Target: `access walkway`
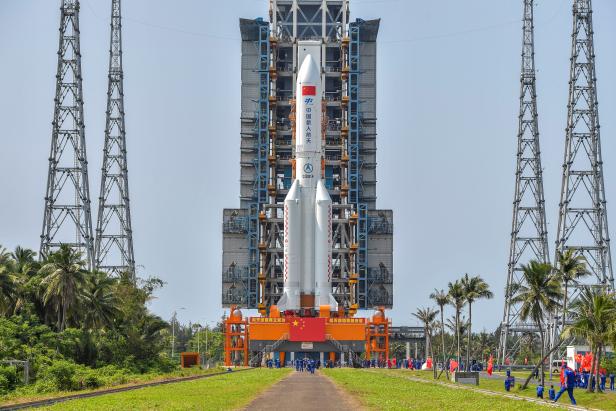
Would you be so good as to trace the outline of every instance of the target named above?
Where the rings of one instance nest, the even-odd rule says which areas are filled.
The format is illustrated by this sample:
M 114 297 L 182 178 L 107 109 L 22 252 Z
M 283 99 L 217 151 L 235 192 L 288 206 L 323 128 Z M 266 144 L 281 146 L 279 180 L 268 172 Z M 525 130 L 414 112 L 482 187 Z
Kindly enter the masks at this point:
M 352 411 L 361 410 L 360 405 L 346 393 L 337 388 L 333 382 L 317 371 L 314 375 L 307 372 L 294 372 L 287 377 L 271 387 L 247 406 L 246 410 L 255 411 L 287 410 L 300 411 Z

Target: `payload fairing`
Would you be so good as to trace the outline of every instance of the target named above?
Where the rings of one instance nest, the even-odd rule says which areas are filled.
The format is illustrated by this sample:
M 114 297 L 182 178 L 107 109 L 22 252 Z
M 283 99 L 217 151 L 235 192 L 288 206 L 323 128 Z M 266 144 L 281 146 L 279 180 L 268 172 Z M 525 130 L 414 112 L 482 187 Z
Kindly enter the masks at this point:
M 280 310 L 294 310 L 327 306 L 333 311 L 337 310 L 337 302 L 331 293 L 332 259 L 332 201 L 321 177 L 322 173 L 322 99 L 321 70 L 309 53 L 303 60 L 297 75 L 296 96 L 295 179 L 284 201 L 284 283 L 283 294 L 277 304 Z

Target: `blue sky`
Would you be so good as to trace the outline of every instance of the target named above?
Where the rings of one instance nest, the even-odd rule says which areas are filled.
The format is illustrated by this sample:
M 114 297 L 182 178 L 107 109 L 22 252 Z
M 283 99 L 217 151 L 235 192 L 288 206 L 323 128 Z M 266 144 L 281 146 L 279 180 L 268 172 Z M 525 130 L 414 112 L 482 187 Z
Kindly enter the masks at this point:
M 491 285 L 496 298 L 474 305 L 474 329 L 494 329 L 501 320 L 512 208 L 518 108 L 522 2 L 511 0 L 351 0 L 351 18 L 382 18 L 378 49 L 378 120 L 377 187 L 379 208 L 392 208 L 395 213 L 394 310 L 390 313 L 396 324 L 415 324 L 410 312 L 429 303 L 429 293 L 466 273 L 482 275 Z M 181 321 L 212 321 L 220 318 L 221 226 L 222 209 L 239 205 L 240 49 L 238 19 L 267 16 L 267 0 L 215 0 L 123 0 L 124 59 L 129 173 L 136 259 L 141 275 L 155 275 L 168 282 L 152 305 L 152 310 L 167 319 L 176 308 Z M 59 0 L 0 0 L 0 78 L 4 79 L 0 102 L 0 244 L 12 249 L 18 244 L 38 250 L 48 163 L 58 40 Z M 539 114 L 550 250 L 553 254 L 564 142 L 572 10 L 568 0 L 538 0 L 535 19 Z M 86 132 L 93 212 L 99 191 L 107 81 L 109 0 L 82 0 L 81 22 Z M 616 225 L 616 93 L 616 3 L 612 0 L 593 0 L 599 101 L 609 221 Z

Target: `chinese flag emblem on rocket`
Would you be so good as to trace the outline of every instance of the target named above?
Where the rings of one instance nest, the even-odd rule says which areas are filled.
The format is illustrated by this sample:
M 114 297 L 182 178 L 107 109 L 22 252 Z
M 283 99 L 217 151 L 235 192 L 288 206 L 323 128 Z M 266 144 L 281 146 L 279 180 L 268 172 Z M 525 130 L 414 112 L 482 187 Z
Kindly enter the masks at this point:
M 296 342 L 321 342 L 325 341 L 325 330 L 326 318 L 289 317 L 286 319 L 289 323 L 289 341 Z
M 302 86 L 302 95 L 305 96 L 315 96 L 316 94 L 316 86 Z

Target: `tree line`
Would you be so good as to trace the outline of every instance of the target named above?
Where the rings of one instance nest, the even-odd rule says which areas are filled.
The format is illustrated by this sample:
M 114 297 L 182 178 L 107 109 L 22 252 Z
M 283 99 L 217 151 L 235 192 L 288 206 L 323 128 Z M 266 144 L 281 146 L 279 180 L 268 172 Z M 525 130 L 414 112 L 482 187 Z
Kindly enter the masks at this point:
M 93 368 L 112 366 L 127 373 L 162 372 L 176 367 L 168 357 L 165 349 L 168 339 L 168 323 L 148 310 L 147 305 L 163 282 L 158 278 L 136 279 L 128 272 L 115 277 L 103 271 L 88 270 L 82 253 L 64 244 L 58 250 L 39 260 L 34 251 L 19 247 L 11 252 L 0 246 L 0 360 L 15 359 L 29 361 L 33 381 L 39 379 L 53 366 L 61 363 L 65 369 L 76 371 L 82 366 Z M 3 367 L 0 371 L 0 393 L 14 386 L 10 371 Z
M 533 323 L 540 330 L 537 334 L 530 332 L 520 338 L 520 355 L 538 361 L 523 385 L 525 389 L 533 374 L 541 369 L 541 383 L 544 384 L 546 359 L 555 351 L 562 348 L 567 341 L 587 342 L 594 354 L 591 369 L 598 381 L 600 364 L 608 364 L 605 360 L 605 350 L 608 345 L 616 345 L 616 298 L 614 292 L 606 287 L 583 286 L 580 280 L 590 275 L 585 258 L 573 249 L 558 254 L 556 265 L 534 261 L 522 266 L 520 283 L 512 284 L 505 292 L 510 296 L 511 302 L 519 307 L 520 321 Z M 494 297 L 488 285 L 480 276 L 465 275 L 461 279 L 448 283 L 447 291 L 436 289 L 429 295 L 439 309 L 431 307 L 420 308 L 413 314 L 423 325 L 426 336 L 426 356 L 431 355 L 435 359 L 432 339 L 440 333 L 440 356 L 445 365 L 453 353 L 458 364 L 462 364 L 467 371 L 472 360 L 496 352 L 501 326 L 492 334 L 483 333 L 474 336 L 483 341 L 474 344 L 472 330 L 472 305 L 482 299 L 488 299 Z M 561 332 L 548 350 L 545 337 L 548 324 L 558 313 Z M 444 315 L 445 309 L 450 306 L 454 309 L 454 316 L 446 321 Z M 574 301 L 567 301 L 573 287 L 576 291 Z M 532 358 L 537 344 L 540 352 L 537 358 Z M 462 358 L 462 344 L 465 344 L 466 358 Z M 450 349 L 446 348 L 446 339 L 450 339 Z M 469 317 L 467 321 L 463 315 L 464 308 Z M 453 338 L 449 338 L 446 328 L 450 330 Z M 594 388 L 599 391 L 599 384 Z

